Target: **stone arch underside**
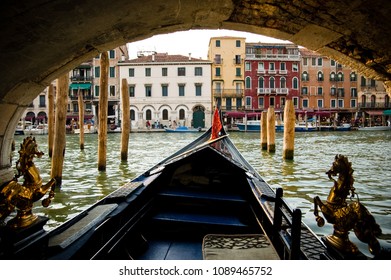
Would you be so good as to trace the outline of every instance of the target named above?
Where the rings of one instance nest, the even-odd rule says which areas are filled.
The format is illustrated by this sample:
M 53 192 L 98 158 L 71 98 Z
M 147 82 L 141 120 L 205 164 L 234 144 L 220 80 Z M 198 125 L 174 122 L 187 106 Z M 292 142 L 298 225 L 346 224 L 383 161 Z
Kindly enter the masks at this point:
M 147 0 L 141 2 L 120 0 L 112 1 L 94 1 L 88 0 L 75 3 L 63 0 L 43 1 L 6 1 L 0 3 L 0 47 L 1 78 L 0 89 L 0 109 L 2 116 L 0 123 L 0 185 L 12 178 L 10 154 L 14 130 L 22 113 L 37 95 L 56 78 L 72 69 L 88 59 L 125 43 L 144 39 L 154 35 L 193 29 L 228 29 L 255 33 L 293 42 L 333 58 L 370 78 L 384 81 L 388 92 L 391 93 L 391 62 L 389 40 L 391 33 L 389 17 L 391 10 L 388 0 L 382 1 L 361 0 L 339 1 L 307 0 L 299 1 L 269 0 L 239 0 L 227 1 L 201 0 L 197 1 L 181 0 L 169 0 L 165 1 Z

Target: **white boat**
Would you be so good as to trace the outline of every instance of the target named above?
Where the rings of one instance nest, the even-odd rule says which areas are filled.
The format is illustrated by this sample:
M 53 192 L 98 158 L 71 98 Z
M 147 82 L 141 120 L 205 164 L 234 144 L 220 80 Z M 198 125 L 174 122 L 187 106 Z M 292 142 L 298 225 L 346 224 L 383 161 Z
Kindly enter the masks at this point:
M 165 131 L 168 132 L 180 133 L 197 132 L 201 132 L 201 128 L 191 128 L 184 126 L 179 126 L 175 128 L 165 128 Z
M 84 134 L 92 134 L 97 133 L 97 129 L 95 128 L 96 127 L 90 124 L 86 124 L 88 125 L 84 125 Z M 78 129 L 74 129 L 74 133 L 76 134 L 80 134 L 80 128 L 76 128 Z
M 46 124 L 41 124 L 37 125 L 33 125 L 27 126 L 23 131 L 25 136 L 26 135 L 44 135 L 48 134 L 48 125 Z
M 368 127 L 359 127 L 358 130 L 363 131 L 384 131 L 391 130 L 391 126 L 370 126 Z

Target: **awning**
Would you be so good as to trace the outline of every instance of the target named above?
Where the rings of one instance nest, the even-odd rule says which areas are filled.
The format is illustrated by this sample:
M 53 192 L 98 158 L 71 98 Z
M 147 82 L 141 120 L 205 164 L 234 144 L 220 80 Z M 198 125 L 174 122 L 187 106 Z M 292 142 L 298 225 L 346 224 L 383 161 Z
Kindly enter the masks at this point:
M 383 115 L 383 111 L 375 110 L 371 110 L 373 111 L 366 111 L 364 112 L 372 116 L 378 116 Z
M 74 89 L 78 90 L 76 89 L 90 89 L 91 87 L 91 83 L 85 83 L 77 84 L 74 83 L 70 84 L 70 89 L 74 90 Z
M 229 112 L 225 112 L 224 115 L 226 117 L 238 118 L 242 118 L 247 116 L 247 118 L 250 118 L 259 116 L 262 114 L 259 112 L 247 112 L 249 113 L 243 112 L 231 111 Z
M 383 111 L 383 115 L 387 115 L 387 116 L 391 115 L 391 109 Z

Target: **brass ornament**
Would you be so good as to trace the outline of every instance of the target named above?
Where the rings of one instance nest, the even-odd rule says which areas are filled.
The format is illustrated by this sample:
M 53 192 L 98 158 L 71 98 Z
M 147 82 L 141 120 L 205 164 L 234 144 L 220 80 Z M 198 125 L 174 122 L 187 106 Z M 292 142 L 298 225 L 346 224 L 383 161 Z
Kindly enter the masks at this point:
M 349 240 L 349 232 L 353 230 L 358 239 L 363 242 L 368 244 L 368 247 L 371 254 L 378 255 L 381 249 L 378 239 L 382 232 L 380 226 L 376 223 L 375 219 L 365 206 L 361 204 L 353 186 L 354 181 L 353 174 L 354 171 L 347 157 L 337 154 L 330 170 L 326 172 L 329 178 L 334 184 L 330 191 L 326 201 L 322 202 L 318 196 L 314 197 L 314 213 L 318 226 L 321 227 L 325 224 L 323 217 L 319 216 L 319 208 L 327 222 L 333 224 L 334 229 L 333 234 L 325 238 L 326 243 L 341 252 L 349 254 L 358 254 L 359 251 L 356 245 Z M 337 180 L 332 177 L 338 176 Z
M 41 199 L 48 191 L 50 195 L 41 202 L 44 207 L 48 207 L 51 201 L 54 197 L 54 193 L 56 181 L 53 177 L 47 184 L 43 185 L 39 172 L 33 161 L 34 157 L 41 158 L 44 153 L 38 150 L 37 144 L 34 137 L 29 136 L 24 139 L 19 151 L 19 158 L 16 163 L 16 167 L 17 173 L 13 180 L 0 189 L 0 224 L 3 224 L 5 219 L 16 209 L 17 211 L 16 216 L 7 222 L 7 226 L 13 228 L 23 228 L 33 224 L 38 218 L 32 211 L 33 203 Z M 18 178 L 23 176 L 24 181 L 22 185 L 18 182 Z

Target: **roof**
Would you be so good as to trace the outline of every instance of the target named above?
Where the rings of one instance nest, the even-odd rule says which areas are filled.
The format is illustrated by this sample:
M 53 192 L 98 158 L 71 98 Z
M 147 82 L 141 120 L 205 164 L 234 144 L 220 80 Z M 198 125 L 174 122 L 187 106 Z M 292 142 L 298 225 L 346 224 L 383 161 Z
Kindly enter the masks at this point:
M 199 59 L 191 57 L 192 56 L 174 55 L 170 55 L 167 53 L 157 53 L 155 54 L 143 56 L 139 56 L 138 58 L 125 61 L 127 63 L 153 63 L 151 62 L 158 63 L 170 63 L 191 62 L 210 62 L 207 60 Z

